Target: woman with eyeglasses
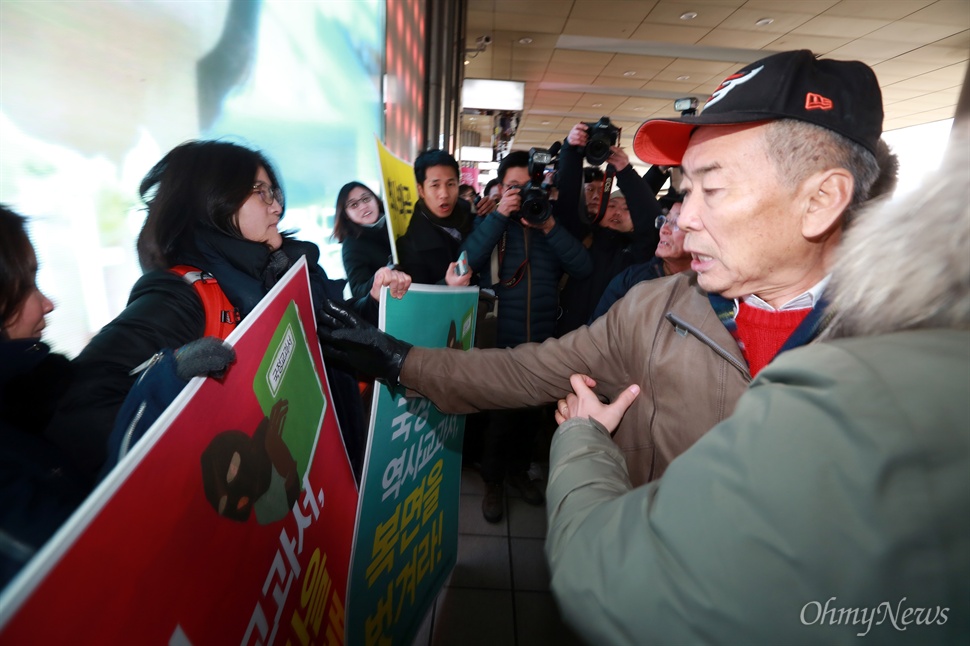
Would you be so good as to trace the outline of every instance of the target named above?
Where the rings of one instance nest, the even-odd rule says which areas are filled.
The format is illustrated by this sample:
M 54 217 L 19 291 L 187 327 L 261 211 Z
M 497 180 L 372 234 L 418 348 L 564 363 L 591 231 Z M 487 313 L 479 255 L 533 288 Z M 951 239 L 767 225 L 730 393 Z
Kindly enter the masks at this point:
M 97 334 L 74 361 L 76 377 L 48 431 L 49 437 L 76 457 L 93 481 L 106 457 L 106 441 L 122 403 L 137 377 L 131 372 L 163 349 L 177 348 L 204 336 L 207 317 L 200 297 L 190 283 L 170 269 L 184 264 L 213 275 L 233 308 L 244 319 L 301 255 L 306 256 L 314 305 L 320 319 L 320 309 L 328 299 L 342 301 L 343 281 L 330 280 L 318 263 L 320 253 L 316 245 L 296 239 L 278 228 L 285 206 L 281 183 L 273 164 L 260 152 L 225 141 L 190 141 L 171 150 L 146 175 L 138 189 L 148 214 L 136 246 L 144 274 L 134 285 L 126 308 Z M 338 419 L 355 469 L 359 468 L 366 430 L 356 379 L 349 374 L 328 366 L 327 372 Z M 367 295 L 353 303 L 354 309 L 376 322 L 377 302 Z
M 399 298 L 410 288 L 411 278 L 408 274 L 390 269 L 391 252 L 383 202 L 362 182 L 352 181 L 342 187 L 337 195 L 335 222 L 332 237 L 341 243 L 342 260 L 352 295 L 357 299 L 370 294 L 375 300 L 379 299 L 380 288 L 384 285 L 390 286 L 392 296 Z
M 609 283 L 589 320 L 590 323 L 607 312 L 614 303 L 624 296 L 632 286 L 642 281 L 669 276 L 690 269 L 691 255 L 683 249 L 685 233 L 678 227 L 677 219 L 682 207 L 683 195 L 672 188 L 659 201 L 663 209 L 663 215 L 656 217 L 655 225 L 659 232 L 660 240 L 657 246 L 654 258 L 647 262 L 634 265 L 617 274 Z

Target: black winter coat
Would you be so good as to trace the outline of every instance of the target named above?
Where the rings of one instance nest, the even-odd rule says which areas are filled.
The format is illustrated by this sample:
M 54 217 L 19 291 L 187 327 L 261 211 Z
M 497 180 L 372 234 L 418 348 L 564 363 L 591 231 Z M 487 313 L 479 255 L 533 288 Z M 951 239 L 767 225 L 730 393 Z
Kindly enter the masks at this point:
M 660 237 L 654 223 L 655 218 L 661 214 L 661 209 L 649 181 L 662 173 L 652 168 L 646 177 L 642 179 L 631 165 L 616 173 L 616 183 L 626 199 L 633 226 L 633 232 L 622 232 L 589 223 L 581 214 L 565 220 L 564 225 L 581 239 L 591 236 L 588 248 L 594 268 L 587 278 L 570 276 L 560 294 L 560 315 L 557 323 L 556 336 L 561 336 L 587 323 L 606 288 L 615 276 L 632 265 L 646 262 L 654 256 Z M 574 147 L 566 145 L 561 154 L 562 163 L 567 169 L 582 168 L 580 152 Z M 566 198 L 570 202 L 581 192 L 574 178 L 572 185 L 560 188 L 560 199 Z M 567 214 L 576 213 L 572 208 Z
M 377 270 L 388 265 L 391 255 L 386 220 L 372 227 L 354 226 L 341 244 L 342 261 L 353 298 L 361 298 L 368 295 L 373 284 L 373 277 Z
M 415 283 L 430 284 L 443 284 L 446 272 L 450 263 L 458 259 L 460 245 L 472 228 L 472 217 L 469 204 L 463 200 L 459 200 L 456 207 L 457 222 L 455 227 L 459 232 L 462 239 L 456 239 L 437 224 L 438 218 L 428 213 L 421 199 L 417 203 L 406 233 L 397 240 L 397 245 L 400 270 L 409 274 Z
M 463 248 L 468 251 L 469 264 L 476 272 L 489 273 L 492 253 L 497 246 L 505 246 L 499 265 L 498 284 L 493 285 L 498 299 L 496 347 L 512 347 L 527 342 L 541 342 L 554 334 L 558 300 L 558 285 L 564 272 L 577 277 L 588 276 L 592 266 L 588 252 L 565 228 L 556 224 L 547 235 L 538 230 L 525 227 L 515 219 L 505 217 L 496 210 L 483 218 L 476 218 L 476 227 L 463 244 Z
M 36 339 L 22 340 L 0 340 L 0 590 L 6 584 L 74 511 L 89 491 L 89 484 L 76 473 L 69 458 L 41 434 L 72 377 L 70 362 L 61 355 L 50 353 L 48 347 Z

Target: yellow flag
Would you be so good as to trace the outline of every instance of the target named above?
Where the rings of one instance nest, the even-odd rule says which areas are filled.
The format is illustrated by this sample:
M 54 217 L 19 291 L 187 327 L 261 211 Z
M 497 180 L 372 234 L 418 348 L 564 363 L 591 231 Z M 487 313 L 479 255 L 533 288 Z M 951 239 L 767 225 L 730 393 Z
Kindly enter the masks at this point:
M 388 230 L 391 241 L 391 245 L 394 263 L 399 262 L 396 246 L 396 240 L 406 232 L 418 197 L 413 167 L 411 163 L 402 160 L 389 151 L 383 144 L 379 138 L 375 137 L 378 148 L 387 213 Z

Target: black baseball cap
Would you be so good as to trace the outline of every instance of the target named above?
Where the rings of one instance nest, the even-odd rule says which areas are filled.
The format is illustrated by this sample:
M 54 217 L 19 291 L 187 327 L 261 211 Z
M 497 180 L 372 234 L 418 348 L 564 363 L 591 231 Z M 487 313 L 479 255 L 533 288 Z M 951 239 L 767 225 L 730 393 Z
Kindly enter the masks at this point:
M 874 154 L 877 143 L 882 134 L 883 112 L 881 92 L 876 76 L 870 67 L 863 62 L 819 59 L 808 49 L 775 54 L 750 64 L 725 79 L 709 98 L 701 114 L 669 119 L 651 119 L 639 127 L 633 139 L 633 150 L 640 159 L 647 163 L 671 166 L 680 164 L 693 130 L 697 126 L 731 125 L 783 119 L 794 119 L 815 124 L 838 133 L 861 145 Z

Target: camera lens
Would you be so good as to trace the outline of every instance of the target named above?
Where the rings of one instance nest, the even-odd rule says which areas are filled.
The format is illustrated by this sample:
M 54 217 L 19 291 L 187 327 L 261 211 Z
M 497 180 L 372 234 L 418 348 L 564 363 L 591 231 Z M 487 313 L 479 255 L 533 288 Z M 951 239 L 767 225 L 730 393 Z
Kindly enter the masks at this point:
M 599 165 L 605 162 L 609 157 L 611 153 L 609 141 L 601 137 L 594 137 L 589 140 L 586 149 L 586 158 L 589 163 L 595 165 Z
M 523 210 L 527 219 L 534 219 L 541 216 L 545 209 L 543 204 L 537 200 L 530 200 L 525 206 Z
M 551 213 L 551 207 L 546 194 L 541 188 L 537 188 L 531 187 L 525 193 L 519 214 L 521 218 L 531 223 L 539 224 L 547 220 Z
M 611 124 L 609 117 L 605 116 L 595 123 L 586 123 L 589 137 L 585 152 L 586 161 L 592 165 L 599 165 L 607 161 L 611 153 L 610 147 L 617 143 L 620 130 Z

